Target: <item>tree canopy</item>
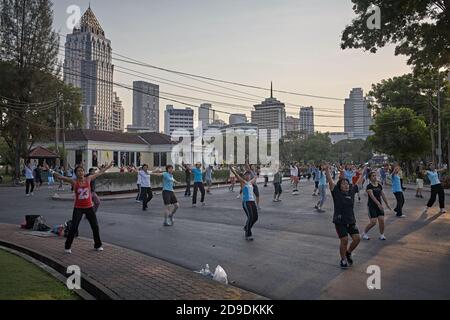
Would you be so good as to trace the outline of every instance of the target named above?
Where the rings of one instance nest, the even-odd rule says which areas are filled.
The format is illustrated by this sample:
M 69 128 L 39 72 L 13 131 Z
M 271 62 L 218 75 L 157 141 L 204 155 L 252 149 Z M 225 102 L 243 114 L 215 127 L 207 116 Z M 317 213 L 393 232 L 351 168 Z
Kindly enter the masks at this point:
M 432 69 L 437 70 L 442 67 L 449 68 L 450 62 L 450 2 L 446 0 L 404 0 L 400 1 L 382 0 L 353 0 L 353 9 L 356 15 L 352 22 L 343 30 L 341 45 L 341 49 L 358 48 L 375 54 L 378 49 L 390 44 L 396 44 L 395 54 L 408 56 L 408 64 L 414 66 L 416 70 L 425 69 Z M 368 28 L 367 23 L 374 14 L 371 9 L 373 5 L 379 6 L 381 15 L 381 25 L 379 29 Z

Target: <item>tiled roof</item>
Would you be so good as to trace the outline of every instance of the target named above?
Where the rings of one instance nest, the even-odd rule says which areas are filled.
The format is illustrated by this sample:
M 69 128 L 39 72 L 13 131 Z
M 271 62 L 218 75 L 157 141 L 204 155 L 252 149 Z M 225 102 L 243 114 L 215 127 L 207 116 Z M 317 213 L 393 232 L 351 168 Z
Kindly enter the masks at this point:
M 39 146 L 31 150 L 28 156 L 30 158 L 38 159 L 47 158 L 58 158 L 58 155 L 48 149 L 41 146 Z
M 145 144 L 154 145 L 158 145 L 177 144 L 177 142 L 173 142 L 170 136 L 163 134 L 154 132 L 142 133 L 127 133 L 113 132 L 103 131 L 84 129 L 75 129 L 77 130 L 66 131 L 66 141 L 97 141 L 101 142 L 122 143 L 136 144 L 147 145 Z
M 148 144 L 153 145 L 178 144 L 177 143 L 172 141 L 170 136 L 168 135 L 163 134 L 154 132 L 148 132 L 146 133 L 139 133 L 138 135 L 148 143 Z
M 94 141 L 105 142 L 118 143 L 141 144 L 148 144 L 141 138 L 135 134 L 115 132 L 101 131 L 96 130 L 80 129 L 68 131 L 66 133 L 66 141 Z

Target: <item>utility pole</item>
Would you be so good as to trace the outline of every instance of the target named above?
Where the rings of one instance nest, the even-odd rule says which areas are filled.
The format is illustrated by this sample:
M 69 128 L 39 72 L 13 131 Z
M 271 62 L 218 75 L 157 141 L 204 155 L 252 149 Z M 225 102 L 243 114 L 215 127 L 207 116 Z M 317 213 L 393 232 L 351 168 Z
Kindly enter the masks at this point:
M 442 141 L 441 122 L 441 108 L 440 89 L 440 73 L 438 79 L 437 84 L 438 88 L 437 95 L 437 101 L 438 121 L 438 167 L 441 168 L 442 166 Z
M 58 98 L 56 103 L 55 114 L 55 150 L 57 155 L 59 155 L 59 116 L 60 118 L 59 109 L 59 98 Z
M 62 140 L 63 150 L 62 161 L 62 165 L 66 165 L 66 145 L 65 128 L 65 114 L 63 104 L 62 107 L 61 113 L 62 119 L 62 124 L 61 122 L 62 128 Z M 59 96 L 58 101 L 60 101 L 60 97 Z

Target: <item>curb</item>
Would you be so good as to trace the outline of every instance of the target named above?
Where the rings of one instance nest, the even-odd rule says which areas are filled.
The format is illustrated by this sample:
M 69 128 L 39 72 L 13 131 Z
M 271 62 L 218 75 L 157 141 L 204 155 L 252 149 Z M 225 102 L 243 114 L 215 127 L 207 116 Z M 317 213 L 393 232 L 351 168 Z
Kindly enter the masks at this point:
M 45 255 L 30 249 L 26 247 L 20 246 L 10 242 L 0 239 L 0 245 L 13 250 L 17 251 L 30 257 L 42 263 L 51 268 L 66 278 L 66 272 L 67 268 L 49 257 Z M 98 300 L 120 300 L 122 299 L 109 289 L 105 287 L 87 275 L 82 272 L 81 281 L 81 287 L 88 293 L 93 297 Z

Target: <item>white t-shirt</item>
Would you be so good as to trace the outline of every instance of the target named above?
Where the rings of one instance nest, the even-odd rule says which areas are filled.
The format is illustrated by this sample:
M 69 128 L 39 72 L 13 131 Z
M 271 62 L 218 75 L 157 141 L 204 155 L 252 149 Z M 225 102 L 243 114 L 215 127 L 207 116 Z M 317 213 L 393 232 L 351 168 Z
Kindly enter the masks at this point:
M 299 169 L 297 168 L 299 167 L 294 166 L 293 168 L 291 165 L 290 170 L 290 175 L 296 177 L 294 176 L 298 176 Z
M 140 170 L 142 171 L 139 171 L 140 180 L 140 184 L 142 188 L 151 188 L 151 185 L 150 172 L 145 172 L 144 170 Z
M 31 168 L 27 166 L 25 166 L 25 175 L 26 179 L 34 179 L 33 170 L 34 170 L 32 166 Z

